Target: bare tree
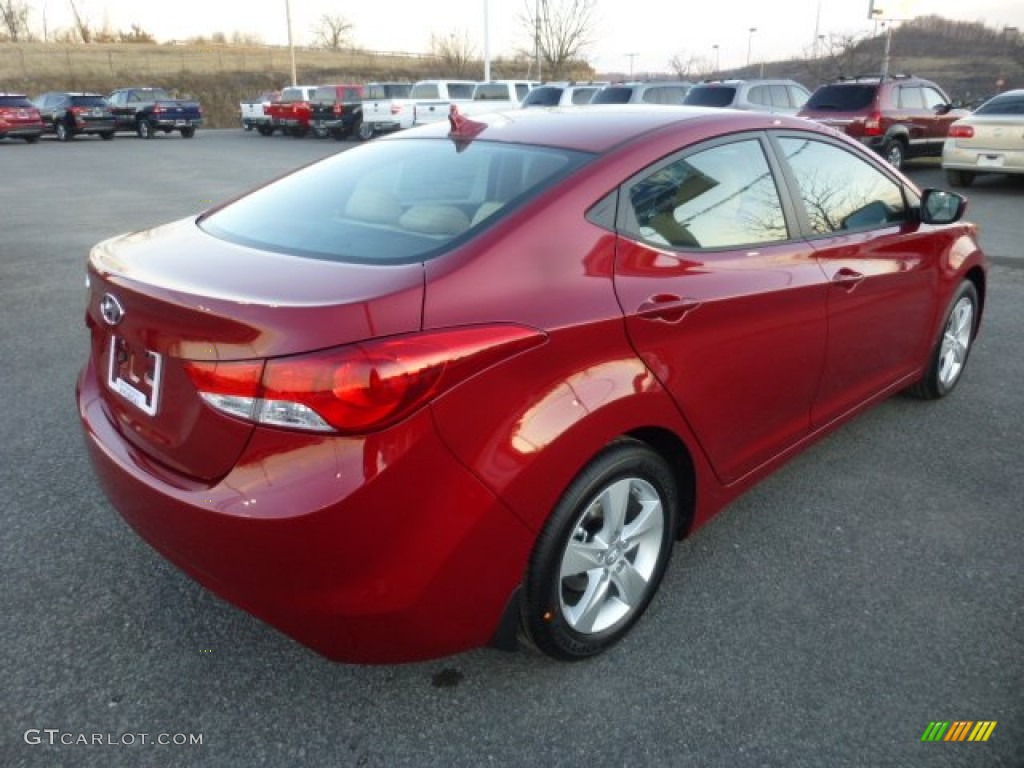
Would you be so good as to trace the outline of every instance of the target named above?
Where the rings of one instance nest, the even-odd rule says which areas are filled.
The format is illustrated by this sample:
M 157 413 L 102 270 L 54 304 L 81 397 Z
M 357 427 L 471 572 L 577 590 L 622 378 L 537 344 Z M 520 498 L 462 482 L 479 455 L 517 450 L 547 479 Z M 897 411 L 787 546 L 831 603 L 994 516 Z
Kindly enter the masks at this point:
M 154 43 L 155 39 L 152 34 L 142 28 L 139 24 L 133 23 L 127 31 L 120 31 L 118 34 L 118 42 L 127 43 Z
M 323 14 L 313 29 L 315 44 L 326 49 L 336 51 L 344 47 L 349 42 L 349 34 L 353 28 L 353 24 L 340 15 L 334 14 Z
M 526 7 L 522 20 L 534 44 L 535 53 L 542 59 L 542 74 L 547 79 L 563 79 L 592 42 L 596 0 L 524 0 Z
M 28 4 L 22 0 L 0 0 L 0 21 L 2 25 L 0 29 L 0 40 L 6 40 L 12 42 L 22 42 L 32 39 L 28 24 L 29 10 Z
M 699 79 L 707 77 L 713 72 L 713 62 L 706 58 L 693 55 L 686 57 L 682 52 L 672 57 L 667 64 L 680 80 Z
M 450 32 L 446 35 L 442 36 L 431 34 L 430 41 L 430 51 L 433 56 L 438 59 L 445 74 L 451 77 L 468 77 L 472 69 L 476 64 L 478 59 L 475 48 L 470 41 L 467 33 L 464 30 L 460 32 Z
M 81 43 L 88 43 L 92 42 L 94 36 L 92 26 L 88 20 L 84 16 L 80 14 L 78 8 L 73 0 L 69 0 L 75 24 L 74 31 Z
M 820 83 L 838 76 L 853 76 L 878 73 L 880 64 L 880 56 L 863 44 L 866 39 L 864 35 L 842 34 L 840 35 L 831 35 L 818 46 L 818 58 L 809 58 L 809 68 L 811 73 Z

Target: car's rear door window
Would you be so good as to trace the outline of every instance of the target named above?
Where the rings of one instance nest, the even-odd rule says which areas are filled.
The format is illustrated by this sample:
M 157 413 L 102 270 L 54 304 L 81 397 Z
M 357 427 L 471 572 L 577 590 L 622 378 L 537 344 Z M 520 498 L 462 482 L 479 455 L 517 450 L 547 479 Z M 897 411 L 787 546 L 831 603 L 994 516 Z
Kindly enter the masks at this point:
M 789 235 L 778 190 L 760 142 L 755 138 L 720 145 L 692 153 L 660 167 L 631 184 L 627 193 L 629 210 L 626 222 L 627 233 L 653 244 L 689 249 L 720 249 L 748 245 L 785 241 Z

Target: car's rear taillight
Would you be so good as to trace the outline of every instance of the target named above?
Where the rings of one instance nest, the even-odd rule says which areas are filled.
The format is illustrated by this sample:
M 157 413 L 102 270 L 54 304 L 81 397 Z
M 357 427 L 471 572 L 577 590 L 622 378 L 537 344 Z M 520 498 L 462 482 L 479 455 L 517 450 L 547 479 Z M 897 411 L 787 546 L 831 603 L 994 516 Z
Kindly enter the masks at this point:
M 881 113 L 877 111 L 874 111 L 865 118 L 864 125 L 864 135 L 873 136 L 881 135 L 882 131 L 881 123 L 882 119 Z
M 961 138 L 968 139 L 974 137 L 974 128 L 969 125 L 963 125 L 953 124 L 948 131 L 948 137 L 953 138 Z
M 186 362 L 185 368 L 205 402 L 224 413 L 255 422 L 280 427 L 346 434 L 364 434 L 393 425 L 441 394 L 493 364 L 543 342 L 545 336 L 539 331 L 510 324 L 428 332 L 357 344 L 299 356 L 271 359 L 264 363 L 248 361 L 230 363 Z
M 335 116 L 340 116 L 343 111 L 343 107 L 339 104 L 335 104 L 332 111 Z
M 393 115 L 399 115 L 402 110 L 401 105 L 395 104 L 390 105 L 390 113 Z

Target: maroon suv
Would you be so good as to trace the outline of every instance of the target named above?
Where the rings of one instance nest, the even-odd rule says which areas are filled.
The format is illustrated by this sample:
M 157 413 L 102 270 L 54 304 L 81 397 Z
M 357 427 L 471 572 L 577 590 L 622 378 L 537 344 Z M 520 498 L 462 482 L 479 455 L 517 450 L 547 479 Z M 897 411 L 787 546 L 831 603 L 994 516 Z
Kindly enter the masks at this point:
M 27 98 L 24 94 L 16 94 L 0 92 L 0 139 L 9 138 L 17 138 L 22 139 L 28 143 L 36 143 L 45 128 L 38 110 Z
M 818 87 L 798 114 L 841 130 L 879 153 L 895 168 L 901 168 L 905 160 L 913 157 L 940 156 L 949 127 L 955 120 L 966 115 L 966 111 L 954 109 L 947 95 L 934 83 L 917 77 L 899 75 L 882 78 L 876 76 L 844 79 Z

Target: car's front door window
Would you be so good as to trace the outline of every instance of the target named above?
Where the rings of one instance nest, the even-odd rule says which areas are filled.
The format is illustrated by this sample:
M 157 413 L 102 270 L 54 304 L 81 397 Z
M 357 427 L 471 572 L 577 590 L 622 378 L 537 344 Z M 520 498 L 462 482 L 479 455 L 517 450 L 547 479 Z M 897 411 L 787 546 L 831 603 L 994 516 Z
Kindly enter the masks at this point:
M 907 220 L 907 211 L 901 188 L 887 176 L 864 160 L 843 149 L 824 142 L 799 138 L 781 138 L 780 144 L 796 179 L 799 195 L 804 204 L 810 228 L 815 235 L 827 235 L 838 232 L 870 229 L 887 226 Z

